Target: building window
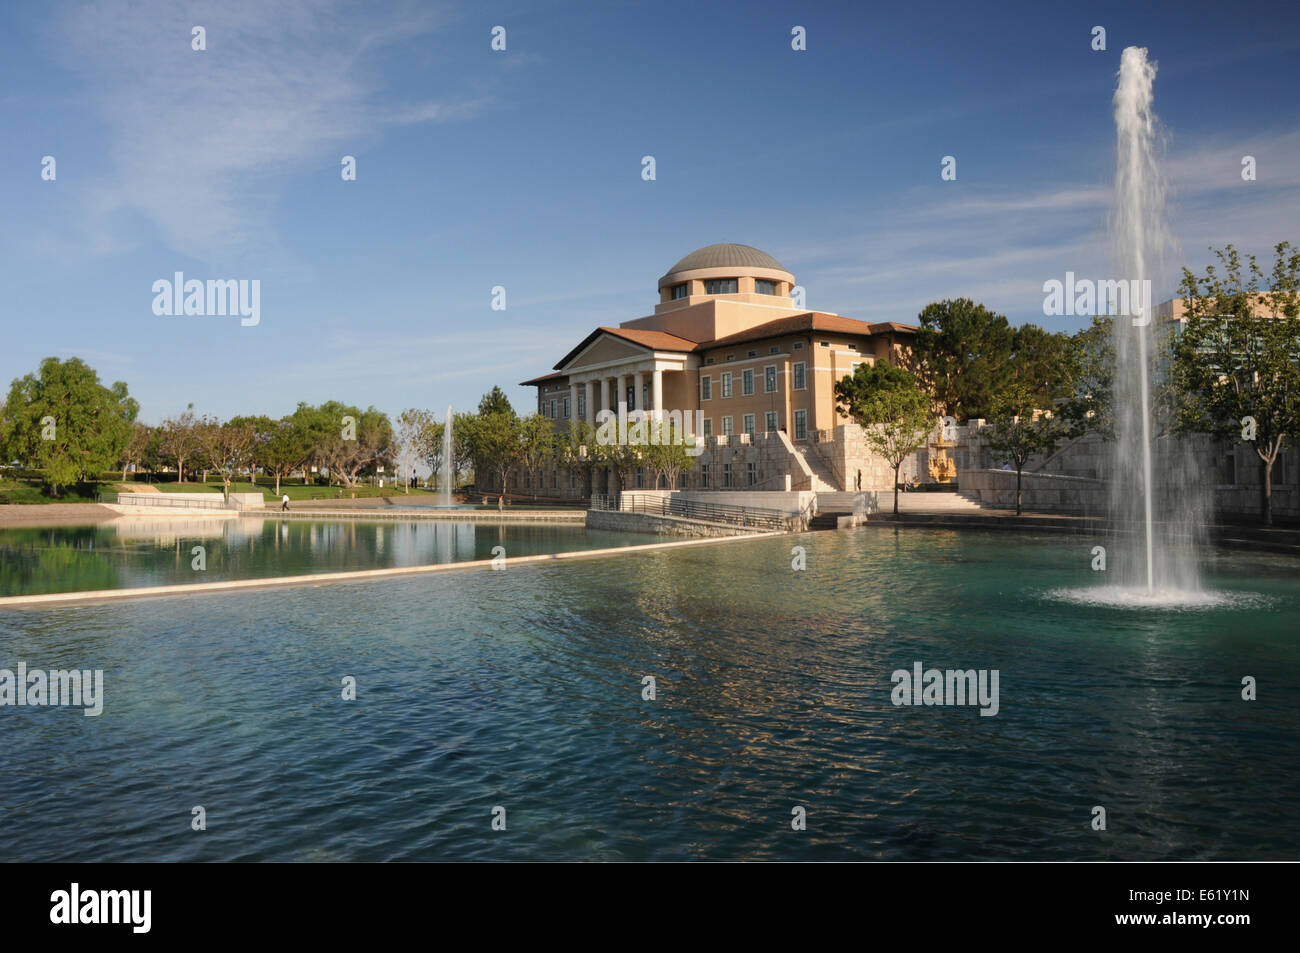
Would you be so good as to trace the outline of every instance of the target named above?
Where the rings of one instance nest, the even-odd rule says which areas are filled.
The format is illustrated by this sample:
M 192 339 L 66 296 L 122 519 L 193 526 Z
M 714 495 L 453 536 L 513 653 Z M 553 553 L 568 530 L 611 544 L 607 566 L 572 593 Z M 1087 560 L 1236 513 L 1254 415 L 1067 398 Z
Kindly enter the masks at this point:
M 678 483 L 679 489 L 687 489 L 687 474 L 685 470 L 682 470 L 679 475 Z
M 757 484 L 757 466 L 755 462 L 749 462 L 747 465 L 747 485 L 751 487 Z
M 550 417 L 554 419 L 557 415 L 557 402 L 554 398 L 550 402 Z
M 765 426 L 766 433 L 773 433 L 777 431 L 779 426 L 778 419 L 778 413 L 774 411 L 770 411 L 766 413 Z
M 586 418 L 585 395 L 580 389 L 577 400 L 577 413 L 579 417 L 584 419 Z
M 802 409 L 794 411 L 794 438 L 797 440 L 803 440 L 807 439 L 807 411 Z
M 635 384 L 629 384 L 626 389 L 626 397 L 625 397 L 627 409 L 629 412 L 636 409 L 635 398 L 636 400 L 635 388 Z
M 776 282 L 771 280 L 755 279 L 755 291 L 757 294 L 772 295 L 776 295 Z
M 752 358 L 756 357 L 756 350 L 750 350 L 746 353 L 748 358 Z
M 654 409 L 650 407 L 650 383 L 645 383 L 642 387 L 641 402 L 642 409 Z
M 712 418 L 703 418 L 702 423 L 702 434 L 705 438 L 712 436 L 713 431 L 712 428 Z
M 712 400 L 712 383 L 711 376 L 703 376 L 701 379 L 701 400 Z
M 732 477 L 732 464 L 728 463 L 724 463 L 724 477 L 723 484 L 724 488 L 730 488 L 733 486 Z
M 750 435 L 752 437 L 754 435 L 755 415 L 751 414 L 747 414 L 743 416 L 742 421 L 743 432 Z
M 726 357 L 726 361 L 731 362 L 735 361 L 735 354 L 728 354 Z
M 769 348 L 769 354 L 779 354 L 779 346 L 774 345 Z
M 710 464 L 701 464 L 701 487 L 707 489 L 710 487 Z
M 721 376 L 721 398 L 730 398 L 732 395 L 732 376 L 731 372 L 724 372 Z
M 563 402 L 563 411 L 564 417 L 568 418 L 571 417 L 571 398 L 565 398 Z
M 798 362 L 793 365 L 793 390 L 804 390 L 806 386 L 806 365 L 802 362 Z
M 733 417 L 730 415 L 726 415 L 721 418 L 722 434 L 729 437 L 733 434 Z
M 747 369 L 742 372 L 742 394 L 746 397 L 754 394 L 754 369 Z
M 558 470 L 553 470 L 552 473 L 551 488 L 554 489 L 558 488 Z
M 738 278 L 724 278 L 722 279 L 710 279 L 705 281 L 705 288 L 706 294 L 733 294 L 738 292 Z
M 821 347 L 830 347 L 830 342 L 828 341 L 821 341 L 819 343 Z
M 715 363 L 715 359 L 714 357 L 710 357 L 706 359 L 706 364 L 711 365 Z
M 569 488 L 572 490 L 577 488 L 577 475 L 576 471 L 570 470 L 569 473 Z
M 639 466 L 636 470 L 636 485 L 638 489 L 644 488 L 644 468 Z
M 798 341 L 793 344 L 792 350 L 798 350 L 802 349 L 804 345 L 802 341 Z
M 683 283 L 672 286 L 670 294 L 672 300 L 676 300 L 687 297 L 689 292 L 689 287 L 688 283 Z
M 777 391 L 777 368 L 773 365 L 769 365 L 764 368 L 765 382 L 765 392 L 769 393 Z

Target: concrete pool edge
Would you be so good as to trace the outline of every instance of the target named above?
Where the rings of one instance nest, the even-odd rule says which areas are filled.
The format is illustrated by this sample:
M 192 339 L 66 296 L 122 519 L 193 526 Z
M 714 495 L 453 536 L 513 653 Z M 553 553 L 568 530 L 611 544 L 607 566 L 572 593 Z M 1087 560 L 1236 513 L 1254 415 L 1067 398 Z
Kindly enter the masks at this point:
M 89 605 L 127 600 L 293 586 L 312 586 L 365 581 L 460 570 L 491 569 L 495 560 L 489 559 L 370 570 L 357 570 L 173 585 L 0 597 L 0 609 L 12 609 Z M 709 537 L 608 548 L 506 557 L 506 567 L 619 555 L 642 553 L 685 547 L 757 539 L 769 539 L 779 534 L 761 532 L 752 534 L 724 537 Z

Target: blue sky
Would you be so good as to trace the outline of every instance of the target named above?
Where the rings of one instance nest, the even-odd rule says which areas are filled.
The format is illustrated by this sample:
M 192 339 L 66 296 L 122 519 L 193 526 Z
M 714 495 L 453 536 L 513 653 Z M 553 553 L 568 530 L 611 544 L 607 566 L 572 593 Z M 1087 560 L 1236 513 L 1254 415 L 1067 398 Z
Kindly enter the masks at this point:
M 783 262 L 807 290 L 807 306 L 866 320 L 912 321 L 928 301 L 963 295 L 1021 321 L 1072 331 L 1082 319 L 1042 316 L 1044 280 L 1109 274 L 1108 216 L 1115 155 L 1111 100 L 1122 47 L 1144 45 L 1159 64 L 1155 107 L 1166 130 L 1173 266 L 1207 264 L 1207 246 L 1232 242 L 1269 260 L 1276 241 L 1300 239 L 1300 7 L 1293 3 L 926 4 L 674 3 L 222 3 L 5 4 L 0 10 L 0 384 L 33 370 L 44 355 L 83 356 L 106 381 L 125 379 L 150 424 L 193 403 L 200 414 L 287 413 L 299 402 L 334 399 L 383 409 L 469 407 L 495 383 L 526 409 L 531 395 L 516 382 L 545 372 L 591 329 L 651 313 L 659 275 L 687 251 L 721 240 L 756 245 Z M 188 277 L 261 280 L 261 324 L 242 328 L 237 317 L 155 317 L 151 284 L 180 270 Z M 1241 181 L 1241 156 L 1256 156 L 1258 180 Z M 942 156 L 957 158 L 957 181 L 940 181 Z M 341 180 L 341 156 L 357 157 L 357 181 Z M 807 28 L 807 51 L 790 50 L 792 26 Z M 506 286 L 507 310 L 490 310 L 492 286 Z M 1107 51 L 1090 49 L 1092 26 L 1106 27 Z M 656 157 L 657 180 L 641 180 L 641 156 Z M 506 52 L 489 49 L 494 25 L 506 27 Z M 191 50 L 192 26 L 206 28 L 206 51 Z M 56 157 L 57 179 L 41 180 L 44 155 Z M 1172 295 L 1174 273 L 1155 294 Z

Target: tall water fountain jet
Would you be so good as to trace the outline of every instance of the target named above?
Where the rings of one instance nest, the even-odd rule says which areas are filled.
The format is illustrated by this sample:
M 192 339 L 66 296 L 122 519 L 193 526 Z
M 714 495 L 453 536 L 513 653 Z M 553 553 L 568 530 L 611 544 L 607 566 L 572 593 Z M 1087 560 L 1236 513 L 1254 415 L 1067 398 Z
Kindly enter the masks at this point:
M 443 439 L 442 458 L 442 505 L 449 507 L 453 505 L 452 495 L 453 465 L 453 415 L 452 406 L 448 405 L 445 418 Z
M 1155 359 L 1169 343 L 1158 338 L 1151 289 L 1161 285 L 1170 239 L 1164 221 L 1165 186 L 1158 161 L 1158 124 L 1152 109 L 1156 65 L 1148 61 L 1146 48 L 1128 47 L 1123 52 L 1114 103 L 1117 138 L 1117 164 L 1114 207 L 1111 226 L 1116 277 L 1140 292 L 1139 300 L 1113 316 L 1116 362 L 1113 392 L 1116 437 L 1112 473 L 1112 518 L 1122 528 L 1134 530 L 1121 542 L 1113 570 L 1122 593 L 1134 602 L 1156 604 L 1194 602 L 1201 593 L 1195 546 L 1204 522 L 1203 488 L 1186 447 L 1170 436 L 1153 434 L 1153 393 L 1165 362 Z

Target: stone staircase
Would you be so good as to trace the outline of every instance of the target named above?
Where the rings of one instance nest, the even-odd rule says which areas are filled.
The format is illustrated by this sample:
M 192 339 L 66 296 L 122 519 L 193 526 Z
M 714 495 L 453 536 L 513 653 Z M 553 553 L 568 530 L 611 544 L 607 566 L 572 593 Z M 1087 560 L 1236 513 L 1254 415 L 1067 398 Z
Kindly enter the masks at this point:
M 907 513 L 926 514 L 979 514 L 988 511 L 974 500 L 955 492 L 900 492 L 899 497 L 899 514 Z M 891 492 L 881 491 L 879 495 L 880 512 L 892 512 L 893 501 Z
M 794 446 L 794 451 L 805 463 L 812 474 L 812 485 L 810 489 L 817 493 L 842 491 L 841 487 L 829 465 L 810 447 L 806 445 Z

